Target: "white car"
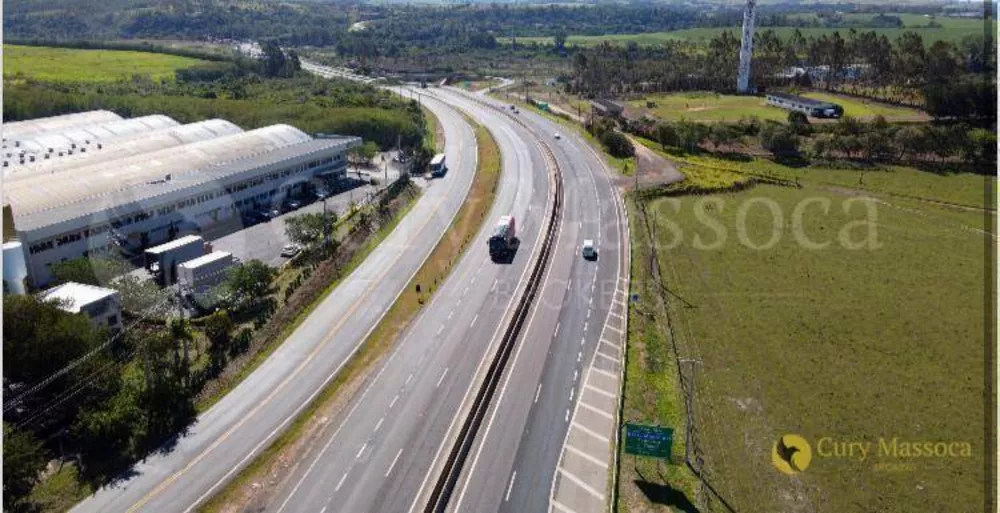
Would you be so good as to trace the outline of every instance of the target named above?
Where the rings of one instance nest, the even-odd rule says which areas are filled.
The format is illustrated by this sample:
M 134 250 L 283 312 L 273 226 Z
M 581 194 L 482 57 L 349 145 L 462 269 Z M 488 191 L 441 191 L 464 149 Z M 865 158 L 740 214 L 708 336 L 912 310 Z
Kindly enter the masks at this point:
M 557 140 L 561 139 L 561 135 L 559 133 L 555 133 L 554 136 L 555 139 Z
M 296 244 L 286 244 L 282 249 L 280 256 L 283 257 L 293 257 L 299 253 L 302 249 Z
M 593 240 L 588 239 L 583 241 L 582 254 L 585 259 L 592 259 L 596 258 L 596 251 L 595 246 Z

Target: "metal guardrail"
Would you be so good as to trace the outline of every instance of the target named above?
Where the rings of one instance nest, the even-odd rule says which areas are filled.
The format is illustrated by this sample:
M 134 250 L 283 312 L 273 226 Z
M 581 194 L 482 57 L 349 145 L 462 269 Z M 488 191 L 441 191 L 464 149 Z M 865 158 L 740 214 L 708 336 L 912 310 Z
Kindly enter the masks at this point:
M 555 180 L 553 208 L 549 217 L 541 250 L 530 275 L 528 283 L 520 299 L 514 314 L 504 333 L 499 347 L 489 367 L 485 378 L 476 395 L 471 409 L 465 420 L 434 487 L 424 511 L 428 513 L 444 513 L 446 509 L 482 422 L 489 408 L 510 356 L 539 289 L 552 253 L 562 213 L 563 190 L 562 173 L 551 149 L 546 143 L 538 141 L 547 165 L 553 173 Z M 515 122 L 530 130 L 523 122 L 503 110 L 489 103 L 470 98 L 478 103 L 504 114 Z

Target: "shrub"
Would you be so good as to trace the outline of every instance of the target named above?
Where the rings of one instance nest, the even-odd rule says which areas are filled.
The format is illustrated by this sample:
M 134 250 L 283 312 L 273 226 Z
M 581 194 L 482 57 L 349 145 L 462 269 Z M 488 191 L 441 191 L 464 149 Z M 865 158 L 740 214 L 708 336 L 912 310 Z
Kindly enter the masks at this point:
M 601 137 L 601 141 L 611 155 L 615 157 L 622 158 L 632 157 L 634 154 L 634 148 L 632 144 L 624 134 L 615 130 L 608 130 L 603 133 Z

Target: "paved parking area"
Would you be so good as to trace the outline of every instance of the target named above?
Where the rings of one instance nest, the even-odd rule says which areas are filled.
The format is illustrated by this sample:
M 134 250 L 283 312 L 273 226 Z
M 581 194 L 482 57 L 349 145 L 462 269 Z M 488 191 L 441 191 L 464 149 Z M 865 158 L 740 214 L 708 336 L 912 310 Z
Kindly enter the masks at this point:
M 623 278 L 618 284 L 597 350 L 586 372 L 556 473 L 549 511 L 557 513 L 600 513 L 608 511 L 612 470 L 617 442 L 618 410 L 627 310 L 627 279 Z
M 306 213 L 315 213 L 322 212 L 324 208 L 323 201 L 317 201 L 298 209 L 281 215 L 264 222 L 246 227 L 237 224 L 228 228 L 228 234 L 213 237 L 211 233 L 204 234 L 212 243 L 213 249 L 229 252 L 242 261 L 258 259 L 271 266 L 278 267 L 288 260 L 280 256 L 281 248 L 290 242 L 285 233 L 285 218 Z M 327 198 L 325 203 L 327 211 L 342 214 L 347 211 L 351 201 L 361 203 L 376 189 L 370 185 L 363 185 Z

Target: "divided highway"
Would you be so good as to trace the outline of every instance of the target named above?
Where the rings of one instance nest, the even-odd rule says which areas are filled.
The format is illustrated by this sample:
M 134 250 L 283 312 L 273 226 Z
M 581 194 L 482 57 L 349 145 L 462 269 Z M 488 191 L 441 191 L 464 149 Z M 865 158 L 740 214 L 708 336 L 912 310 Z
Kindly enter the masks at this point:
M 579 402 L 587 394 L 589 413 L 611 419 L 617 418 L 617 389 L 597 382 L 609 372 L 593 362 L 603 360 L 621 340 L 620 322 L 628 289 L 628 246 L 627 223 L 620 198 L 599 156 L 579 137 L 542 116 L 524 110 L 515 116 L 528 127 L 531 135 L 549 144 L 562 168 L 565 185 L 563 220 L 550 272 L 503 382 L 454 494 L 448 511 L 463 512 L 549 512 L 554 479 L 566 465 L 560 458 L 569 431 Z M 612 465 L 610 451 L 599 451 L 615 442 L 614 433 L 584 428 L 596 448 L 580 457 L 604 476 Z M 606 512 L 606 487 L 595 488 L 584 484 L 582 488 L 591 508 L 599 504 Z M 581 258 L 582 241 L 591 238 L 599 249 L 596 262 Z M 445 93 L 457 105 L 468 105 L 467 95 L 451 90 Z M 506 106 L 494 100 L 480 97 L 476 100 L 503 110 Z
M 433 182 L 398 226 L 360 266 L 340 284 L 261 366 L 208 411 L 204 412 L 190 428 L 173 446 L 138 463 L 129 475 L 101 489 L 72 509 L 73 513 L 111 513 L 124 512 L 187 513 L 214 493 L 267 446 L 342 367 L 402 290 L 442 236 L 465 199 L 472 182 L 477 158 L 473 128 L 454 110 L 438 102 L 429 101 L 424 104 L 436 114 L 444 127 L 450 172 L 442 179 Z M 479 282 L 473 292 L 480 294 L 488 283 Z M 452 321 L 466 323 L 475 319 L 465 318 Z
M 465 416 L 462 408 L 475 393 L 475 386 L 488 366 L 526 280 L 526 274 L 539 249 L 542 222 L 552 205 L 550 175 L 539 148 L 498 114 L 484 112 L 476 118 L 490 129 L 502 153 L 502 177 L 492 210 L 483 227 L 432 300 L 403 335 L 396 349 L 349 407 L 347 414 L 331 423 L 325 434 L 300 462 L 264 511 L 283 513 L 310 511 L 343 512 L 405 512 L 422 510 L 421 491 L 433 487 L 432 472 L 449 451 L 449 435 Z M 509 214 L 516 216 L 520 246 L 511 264 L 492 263 L 486 247 L 497 217 Z M 432 95 L 423 94 L 424 105 L 439 103 Z

